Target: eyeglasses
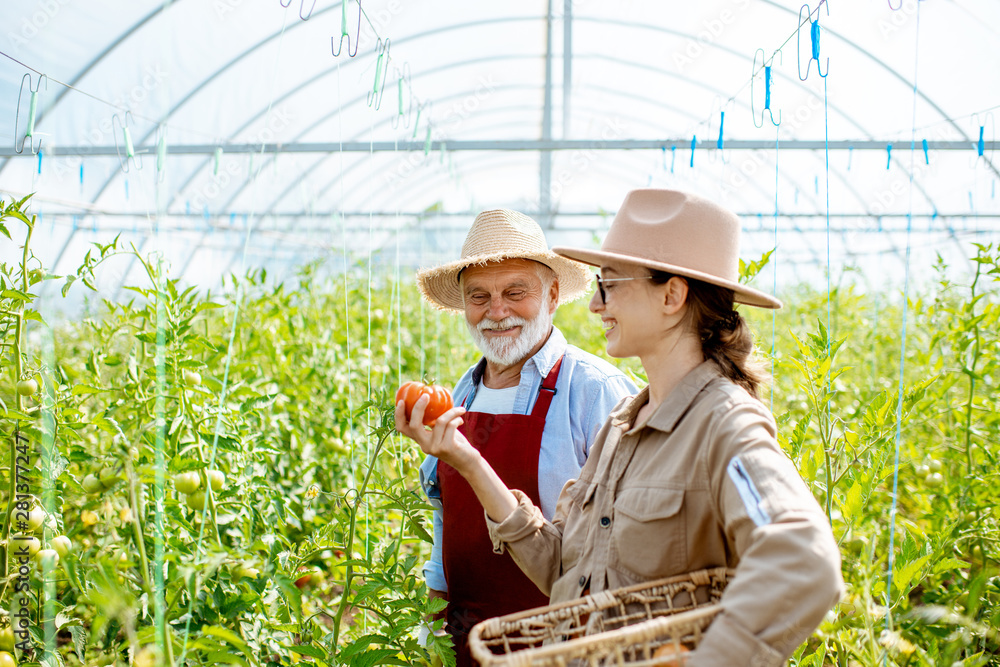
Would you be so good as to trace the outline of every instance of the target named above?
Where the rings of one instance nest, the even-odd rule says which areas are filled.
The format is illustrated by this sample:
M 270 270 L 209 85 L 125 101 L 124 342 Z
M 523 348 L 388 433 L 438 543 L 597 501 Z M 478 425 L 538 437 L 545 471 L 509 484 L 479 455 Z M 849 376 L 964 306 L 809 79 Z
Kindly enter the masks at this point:
M 599 274 L 595 274 L 595 278 L 597 291 L 600 297 L 600 301 L 602 305 L 606 304 L 606 292 L 604 286 L 605 283 L 610 283 L 636 280 L 651 279 L 654 277 L 649 275 L 645 276 L 607 279 L 602 278 Z

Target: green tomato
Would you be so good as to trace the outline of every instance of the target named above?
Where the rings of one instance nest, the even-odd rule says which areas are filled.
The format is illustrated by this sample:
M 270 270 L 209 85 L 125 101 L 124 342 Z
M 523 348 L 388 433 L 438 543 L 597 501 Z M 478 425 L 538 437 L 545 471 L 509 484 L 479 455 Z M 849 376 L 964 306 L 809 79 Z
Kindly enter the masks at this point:
M 0 650 L 8 652 L 13 652 L 15 642 L 13 633 L 13 629 L 11 625 L 8 625 L 0 630 Z
M 205 507 L 205 491 L 197 491 L 186 496 L 185 501 L 188 507 L 196 511 L 202 511 Z
M 925 478 L 925 483 L 928 487 L 932 488 L 936 488 L 941 486 L 944 482 L 944 478 L 942 474 L 938 472 L 928 474 Z
M 155 646 L 148 645 L 143 647 L 135 653 L 135 656 L 133 662 L 133 667 L 155 667 L 157 655 L 156 656 Z
M 931 473 L 930 467 L 927 465 L 918 465 L 915 470 L 917 475 L 921 477 L 925 477 Z
M 207 473 L 212 490 L 217 492 L 222 490 L 225 484 L 226 478 L 224 473 L 219 470 L 209 470 Z
M 28 379 L 19 381 L 16 386 L 16 391 L 18 395 L 27 397 L 36 394 L 39 388 L 37 380 L 32 379 Z
M 237 563 L 231 570 L 231 576 L 234 583 L 237 583 L 244 578 L 253 579 L 257 579 L 261 572 L 256 568 L 250 566 L 245 563 Z
M 103 485 L 105 489 L 110 488 L 120 481 L 120 477 L 115 468 L 109 466 L 102 468 L 99 475 L 101 484 Z
M 187 369 L 183 371 L 182 377 L 184 384 L 188 386 L 199 386 L 202 381 L 201 375 L 197 372 L 192 370 Z
M 930 472 L 936 473 L 941 471 L 943 466 L 941 461 L 937 459 L 930 459 L 927 464 Z
M 41 549 L 34 556 L 35 560 L 45 569 L 51 570 L 51 569 L 55 568 L 59 561 L 59 554 L 53 549 Z
M 174 478 L 174 485 L 178 492 L 188 495 L 193 493 L 201 487 L 201 477 L 197 471 L 190 471 L 178 474 Z
M 14 549 L 12 553 L 16 555 L 24 548 L 26 547 L 28 552 L 28 556 L 33 558 L 37 554 L 41 547 L 41 543 L 38 538 L 33 536 L 27 537 L 23 535 L 17 535 L 13 541 Z
M 93 474 L 87 474 L 82 481 L 82 486 L 85 492 L 89 494 L 95 494 L 104 490 L 105 488 L 98 477 Z
M 23 514 L 20 510 L 14 510 L 11 514 L 13 524 L 16 529 L 25 532 L 34 532 L 38 530 L 44 522 L 46 515 L 44 511 L 41 507 L 37 505 L 27 512 L 28 516 L 26 520 L 22 518 Z M 24 525 L 20 525 L 23 521 Z
M 51 539 L 50 543 L 52 547 L 58 554 L 61 558 L 65 558 L 72 550 L 73 547 L 72 542 L 66 535 L 60 535 Z
M 14 657 L 10 652 L 6 651 L 0 651 L 0 667 L 16 667 L 17 663 Z

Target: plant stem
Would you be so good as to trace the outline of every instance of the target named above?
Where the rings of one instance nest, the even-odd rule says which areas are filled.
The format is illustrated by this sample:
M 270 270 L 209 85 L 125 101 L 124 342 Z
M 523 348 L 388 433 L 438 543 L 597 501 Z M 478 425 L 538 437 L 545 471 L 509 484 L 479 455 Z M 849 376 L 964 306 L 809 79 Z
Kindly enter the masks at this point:
M 374 471 L 379 452 L 392 433 L 388 431 L 380 437 L 371 458 L 372 463 L 366 473 L 361 486 L 357 491 L 357 496 L 355 502 L 351 507 L 349 531 L 345 546 L 345 553 L 348 558 L 348 564 L 346 570 L 344 589 L 335 615 L 333 631 L 333 656 L 336 657 L 339 643 L 340 628 L 343 615 L 348 603 L 351 584 L 354 577 L 353 566 L 350 562 L 353 558 L 353 545 L 355 537 L 357 517 L 358 510 L 366 494 L 366 488 Z
M 17 448 L 20 437 L 20 422 L 16 419 L 14 432 L 10 442 L 9 453 L 10 469 L 9 467 L 8 505 L 4 514 L 2 533 L 4 537 L 3 559 L 0 568 L 0 578 L 6 579 L 8 572 L 9 547 L 11 540 L 11 512 L 15 501 L 17 470 L 16 466 Z M 23 411 L 23 397 L 16 390 L 16 385 L 21 379 L 23 372 L 22 344 L 24 336 L 24 319 L 25 301 L 19 301 L 15 316 L 15 338 L 13 346 L 14 363 L 13 368 L 13 379 L 15 407 L 18 412 Z M 23 248 L 21 264 L 22 291 L 28 294 L 28 273 L 27 266 L 30 255 L 30 242 L 33 231 L 34 216 L 28 226 Z

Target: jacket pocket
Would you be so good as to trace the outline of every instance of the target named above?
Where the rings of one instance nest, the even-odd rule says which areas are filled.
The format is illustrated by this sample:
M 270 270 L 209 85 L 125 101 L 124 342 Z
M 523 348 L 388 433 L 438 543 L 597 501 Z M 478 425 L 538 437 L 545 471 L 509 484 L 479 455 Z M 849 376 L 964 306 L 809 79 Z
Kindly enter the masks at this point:
M 620 490 L 614 504 L 614 515 L 611 526 L 612 566 L 642 580 L 664 577 L 684 573 L 688 563 L 686 525 L 684 507 L 684 488 L 667 488 L 635 487 Z

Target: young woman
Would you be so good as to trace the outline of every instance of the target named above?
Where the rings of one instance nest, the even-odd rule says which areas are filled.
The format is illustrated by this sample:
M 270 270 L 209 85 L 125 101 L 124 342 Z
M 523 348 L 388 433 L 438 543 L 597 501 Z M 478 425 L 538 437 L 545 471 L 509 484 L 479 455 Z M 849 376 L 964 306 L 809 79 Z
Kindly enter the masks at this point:
M 629 192 L 600 249 L 554 248 L 563 256 L 601 268 L 590 309 L 601 317 L 611 357 L 639 357 L 650 384 L 634 397 L 623 399 L 608 418 L 578 479 L 566 484 L 551 523 L 519 490 L 509 490 L 457 430 L 464 410 L 455 408 L 441 416 L 432 430 L 421 426 L 425 398 L 418 401 L 407 424 L 397 405 L 396 428 L 419 443 L 423 451 L 449 463 L 468 480 L 486 511 L 486 521 L 496 551 L 508 550 L 524 572 L 556 603 L 597 592 L 711 567 L 735 567 L 736 574 L 721 598 L 722 611 L 688 661 L 688 666 L 780 665 L 812 632 L 843 592 L 839 554 L 825 515 L 776 441 L 776 426 L 768 409 L 757 398 L 764 376 L 754 363 L 752 335 L 734 303 L 769 308 L 781 307 L 776 299 L 738 283 L 739 220 L 732 212 L 702 198 L 676 191 L 646 189 Z

